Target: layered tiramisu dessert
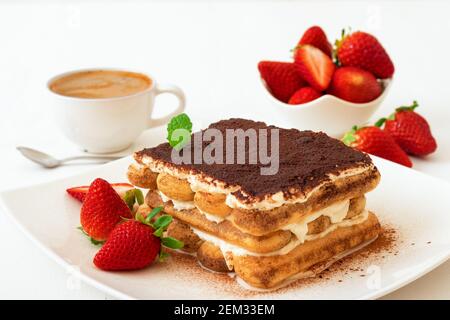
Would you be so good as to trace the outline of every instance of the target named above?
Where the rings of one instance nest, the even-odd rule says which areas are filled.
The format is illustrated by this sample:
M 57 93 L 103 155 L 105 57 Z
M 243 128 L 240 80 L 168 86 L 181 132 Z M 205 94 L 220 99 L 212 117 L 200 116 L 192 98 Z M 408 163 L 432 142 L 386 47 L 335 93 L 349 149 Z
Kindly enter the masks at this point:
M 244 119 L 230 119 L 214 123 L 201 132 L 193 134 L 191 140 L 179 153 L 191 161 L 180 162 L 180 158 L 174 159 L 174 150 L 167 142 L 135 153 L 135 162 L 129 167 L 128 176 L 131 183 L 138 187 L 148 189 L 145 201 L 150 208 L 162 206 L 164 212 L 175 218 L 167 231 L 169 235 L 184 242 L 184 251 L 195 255 L 202 266 L 215 272 L 234 272 L 239 279 L 254 288 L 269 289 L 278 287 L 298 278 L 315 275 L 333 262 L 373 241 L 380 234 L 380 227 L 377 217 L 366 208 L 365 194 L 376 187 L 380 179 L 380 174 L 368 155 L 347 146 L 323 133 L 280 128 Z M 256 135 L 248 134 L 243 141 L 237 141 L 234 147 L 213 151 L 214 161 L 202 161 L 195 156 L 212 147 L 213 139 L 203 139 L 199 144 L 195 134 L 202 135 L 209 129 L 226 137 L 229 130 L 244 132 L 256 131 Z M 267 161 L 260 161 L 261 155 L 258 151 L 263 148 L 277 152 L 276 173 L 262 173 L 262 169 L 268 166 Z M 256 154 L 248 141 L 256 137 L 257 144 Z M 257 157 L 256 163 L 247 160 Z M 266 135 L 259 135 L 258 131 L 264 131 Z M 277 140 L 271 139 L 275 131 Z

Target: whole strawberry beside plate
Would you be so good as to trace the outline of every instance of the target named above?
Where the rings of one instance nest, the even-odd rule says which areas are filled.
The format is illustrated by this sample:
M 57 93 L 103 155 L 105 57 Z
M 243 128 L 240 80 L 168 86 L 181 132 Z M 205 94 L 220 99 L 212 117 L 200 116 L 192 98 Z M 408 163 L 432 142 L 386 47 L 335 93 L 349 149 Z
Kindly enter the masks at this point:
M 437 148 L 437 143 L 431 132 L 430 126 L 424 117 L 414 111 L 419 106 L 416 100 L 412 105 L 399 107 L 387 118 L 381 118 L 373 126 L 369 126 L 358 128 L 355 126 L 343 136 L 342 141 L 346 144 L 362 151 L 399 163 L 408 167 L 412 167 L 412 163 L 407 154 L 415 156 L 424 156 L 434 152 Z
M 408 154 L 419 156 L 424 156 L 433 153 L 437 148 L 437 143 L 431 132 L 430 126 L 425 118 L 416 112 L 415 109 L 419 106 L 416 100 L 412 105 L 399 107 L 386 119 L 382 119 L 380 124 L 384 124 L 384 130 L 390 134 L 401 148 Z
M 344 135 L 342 141 L 347 145 L 353 147 L 361 151 L 372 154 L 408 167 L 412 167 L 412 163 L 407 154 L 400 148 L 392 137 L 388 133 L 376 126 L 354 127 Z

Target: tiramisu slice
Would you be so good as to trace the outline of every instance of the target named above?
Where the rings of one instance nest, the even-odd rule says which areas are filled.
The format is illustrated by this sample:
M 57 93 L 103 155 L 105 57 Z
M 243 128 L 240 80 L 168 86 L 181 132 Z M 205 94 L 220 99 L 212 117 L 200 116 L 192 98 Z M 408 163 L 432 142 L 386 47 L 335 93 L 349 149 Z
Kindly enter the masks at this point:
M 375 215 L 365 208 L 365 194 L 375 188 L 381 177 L 369 156 L 351 148 L 323 133 L 278 128 L 264 123 L 241 119 L 229 119 L 212 124 L 206 129 L 192 135 L 190 142 L 174 157 L 174 149 L 167 143 L 138 152 L 134 155 L 136 162 L 130 166 L 128 173 L 130 182 L 137 186 L 149 189 L 145 202 L 150 208 L 162 206 L 164 211 L 177 219 L 167 232 L 186 243 L 184 250 L 195 254 L 204 266 L 215 271 L 228 272 L 234 271 L 238 277 L 251 286 L 265 289 L 277 287 L 297 278 L 315 274 L 337 259 L 362 247 L 377 237 L 380 231 L 379 223 Z M 213 152 L 214 160 L 198 158 L 216 143 L 210 136 L 227 138 L 233 137 L 222 150 L 217 149 Z M 271 151 L 270 159 L 277 162 L 269 164 L 262 149 Z M 276 169 L 269 172 L 263 172 L 269 165 Z M 180 155 L 189 161 L 180 161 Z

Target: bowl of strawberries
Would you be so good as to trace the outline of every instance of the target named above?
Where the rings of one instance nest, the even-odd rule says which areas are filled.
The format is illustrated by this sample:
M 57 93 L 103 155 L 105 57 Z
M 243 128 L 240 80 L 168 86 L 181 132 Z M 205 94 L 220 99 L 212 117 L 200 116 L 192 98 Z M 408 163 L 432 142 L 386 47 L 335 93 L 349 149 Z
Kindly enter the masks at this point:
M 260 61 L 258 66 L 263 86 L 268 98 L 286 120 L 293 127 L 303 130 L 307 129 L 325 132 L 332 136 L 340 137 L 353 125 L 366 123 L 373 114 L 380 106 L 387 94 L 391 85 L 395 68 L 388 54 L 379 41 L 371 34 L 360 31 L 349 33 L 342 32 L 342 37 L 332 46 L 323 30 L 317 26 L 313 26 L 304 33 L 293 52 L 293 61 L 286 62 L 270 61 Z

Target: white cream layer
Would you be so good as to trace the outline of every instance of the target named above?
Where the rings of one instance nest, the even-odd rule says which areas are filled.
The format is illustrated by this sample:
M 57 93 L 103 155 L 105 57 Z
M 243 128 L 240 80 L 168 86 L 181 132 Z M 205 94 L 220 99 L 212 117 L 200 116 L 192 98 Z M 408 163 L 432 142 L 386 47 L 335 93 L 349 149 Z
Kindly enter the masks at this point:
M 183 201 L 175 200 L 169 197 L 160 191 L 158 189 L 157 191 L 161 198 L 163 202 L 167 203 L 167 202 L 171 201 L 175 210 L 188 210 L 196 208 L 199 212 L 203 214 L 207 220 L 217 223 L 221 223 L 225 219 L 206 212 L 196 207 L 194 201 Z
M 310 241 L 324 237 L 335 230 L 340 227 L 347 227 L 364 222 L 368 217 L 368 212 L 366 209 L 359 215 L 350 219 L 345 219 L 349 209 L 350 200 L 345 200 L 332 205 L 308 215 L 304 219 L 299 222 L 285 226 L 281 229 L 291 231 L 296 237 L 289 242 L 286 246 L 270 253 L 255 253 L 233 244 L 229 243 L 224 240 L 195 228 L 190 226 L 192 230 L 200 239 L 210 242 L 219 247 L 225 259 L 227 266 L 231 271 L 233 267 L 232 256 L 243 256 L 247 255 L 258 256 L 264 256 L 283 255 L 287 254 L 299 245 L 306 241 Z M 216 223 L 220 223 L 224 219 L 205 212 L 197 208 L 193 201 L 180 201 L 174 200 L 157 190 L 163 202 L 172 201 L 175 210 L 184 210 L 196 208 L 205 216 L 205 218 Z M 319 234 L 307 235 L 308 229 L 307 224 L 323 215 L 329 217 L 332 224 L 325 230 Z
M 295 234 L 302 244 L 305 241 L 308 230 L 308 224 L 323 215 L 329 217 L 332 223 L 338 223 L 345 219 L 349 209 L 350 200 L 344 200 L 312 213 L 307 215 L 307 216 L 298 222 L 284 226 L 281 230 L 288 230 Z M 197 207 L 193 201 L 177 201 L 165 195 L 165 194 L 158 190 L 158 192 L 163 202 L 171 201 L 173 203 L 174 209 L 180 210 L 197 209 L 208 220 L 218 224 L 228 218 L 223 218 L 204 211 Z
M 280 207 L 286 204 L 290 204 L 301 203 L 306 202 L 311 195 L 322 187 L 322 186 L 328 182 L 323 182 L 315 187 L 307 194 L 303 197 L 285 199 L 283 192 L 279 192 L 271 195 L 263 199 L 263 200 L 252 203 L 244 203 L 230 193 L 227 194 L 226 203 L 229 207 L 233 208 L 237 208 L 259 210 L 270 210 L 275 208 Z M 371 167 L 361 168 L 348 170 L 338 175 L 329 175 L 330 182 L 335 182 L 336 180 L 360 174 L 368 170 Z
M 243 256 L 247 255 L 258 256 L 264 256 L 283 255 L 287 254 L 299 245 L 306 241 L 310 241 L 324 237 L 335 230 L 340 227 L 349 227 L 364 222 L 368 217 L 368 211 L 364 210 L 361 214 L 351 219 L 347 219 L 337 223 L 330 225 L 327 229 L 320 233 L 311 235 L 306 235 L 303 240 L 296 238 L 292 240 L 284 247 L 269 253 L 255 253 L 233 244 L 231 244 L 217 237 L 192 227 L 193 232 L 197 234 L 199 238 L 205 241 L 209 241 L 219 247 L 225 258 L 231 253 L 235 256 Z
M 194 192 L 201 191 L 211 193 L 222 193 L 227 195 L 226 199 L 226 203 L 229 207 L 234 208 L 261 210 L 269 210 L 288 204 L 302 203 L 307 201 L 312 194 L 323 186 L 326 182 L 321 183 L 305 195 L 299 197 L 286 199 L 282 191 L 265 197 L 264 199 L 253 202 L 246 203 L 235 197 L 232 193 L 239 190 L 239 186 L 227 186 L 223 183 L 212 178 L 201 174 L 194 174 L 165 166 L 163 162 L 153 160 L 152 158 L 146 156 L 142 158 L 142 162 L 146 165 L 153 171 L 159 173 L 166 173 L 178 178 L 187 180 L 190 184 L 191 188 Z M 340 179 L 360 174 L 369 170 L 373 169 L 373 165 L 347 170 L 342 172 L 338 175 L 329 175 L 329 179 L 333 182 Z
M 179 210 L 187 210 L 196 208 L 194 201 L 183 201 L 171 199 L 171 198 L 165 195 L 165 194 L 158 190 L 158 192 L 163 202 L 167 202 L 171 201 L 173 204 L 174 209 Z
M 298 240 L 302 243 L 306 240 L 307 235 L 308 231 L 308 223 L 313 221 L 322 216 L 326 216 L 330 218 L 332 224 L 340 223 L 344 220 L 347 215 L 349 208 L 350 200 L 346 200 L 344 201 L 338 202 L 327 207 L 312 213 L 306 216 L 298 222 L 284 226 L 281 230 L 288 230 L 295 234 Z
M 345 201 L 338 202 L 327 207 L 307 215 L 303 219 L 298 222 L 287 225 L 281 228 L 283 230 L 288 230 L 294 234 L 300 244 L 308 240 L 311 236 L 307 236 L 308 230 L 308 223 L 313 221 L 322 216 L 326 216 L 329 217 L 332 224 L 336 224 L 341 223 L 345 218 L 349 210 L 350 200 L 343 200 Z M 220 223 L 228 218 L 222 218 L 204 211 L 198 208 L 193 201 L 177 201 L 165 195 L 165 194 L 158 190 L 158 192 L 163 202 L 167 202 L 172 201 L 175 210 L 187 210 L 196 208 L 208 220 L 216 223 Z M 330 228 L 334 225 L 331 225 Z

